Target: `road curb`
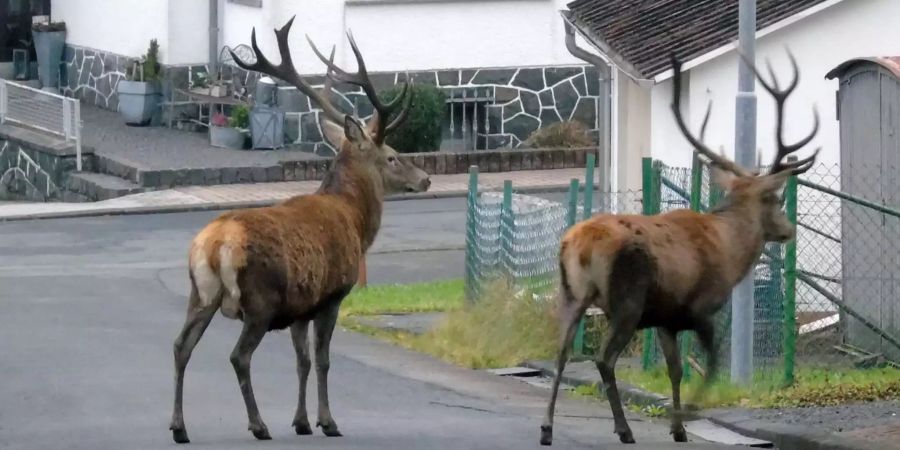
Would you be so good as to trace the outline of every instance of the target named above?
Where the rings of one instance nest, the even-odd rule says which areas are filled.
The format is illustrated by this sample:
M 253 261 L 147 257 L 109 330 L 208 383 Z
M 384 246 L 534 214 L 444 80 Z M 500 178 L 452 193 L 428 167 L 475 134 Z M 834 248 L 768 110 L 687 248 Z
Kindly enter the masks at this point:
M 747 411 L 721 410 L 708 410 L 704 411 L 685 411 L 687 417 L 703 418 L 737 433 L 758 439 L 772 442 L 778 449 L 785 450 L 879 450 L 884 447 L 875 442 L 855 440 L 834 434 L 825 430 L 804 426 L 789 425 L 753 419 Z M 671 407 L 671 403 L 668 397 L 645 390 L 617 380 L 618 386 L 623 402 L 644 406 Z M 544 376 L 552 377 L 556 374 L 551 362 L 537 361 L 525 361 L 521 366 L 541 371 Z M 568 376 L 564 374 L 561 382 L 574 386 L 593 386 L 593 381 L 577 377 Z M 601 389 L 600 396 L 604 395 Z
M 647 391 L 627 383 L 617 380 L 617 385 L 620 396 L 625 403 L 635 404 L 644 407 L 648 406 L 669 408 L 671 404 L 669 397 L 655 393 Z M 524 367 L 540 371 L 544 376 L 551 377 L 555 377 L 555 370 L 551 367 L 547 367 L 550 363 L 539 361 L 527 361 L 521 364 Z M 561 381 L 566 384 L 574 386 L 593 386 L 595 382 L 588 380 L 563 374 Z M 602 390 L 598 390 L 599 394 L 605 397 L 605 393 Z
M 256 201 L 220 202 L 212 202 L 176 205 L 124 207 L 113 207 L 101 209 L 34 213 L 4 216 L 0 216 L 0 222 L 7 222 L 33 220 L 41 220 L 128 215 L 158 214 L 212 211 L 221 211 L 245 208 L 252 208 L 270 206 L 284 200 L 260 200 Z M 452 191 L 400 194 L 385 197 L 385 201 L 416 200 L 466 197 L 467 191 L 463 190 L 452 190 Z M 530 194 L 567 192 L 569 185 L 550 185 L 546 186 L 527 186 L 515 189 L 515 193 Z

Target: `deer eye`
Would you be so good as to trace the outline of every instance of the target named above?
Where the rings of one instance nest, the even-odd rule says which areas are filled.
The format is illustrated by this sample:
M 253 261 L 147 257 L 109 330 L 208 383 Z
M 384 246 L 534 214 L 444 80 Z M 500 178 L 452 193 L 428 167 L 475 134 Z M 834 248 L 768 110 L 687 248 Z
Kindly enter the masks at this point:
M 396 162 L 397 161 L 396 157 L 392 156 L 389 156 L 387 160 L 388 162 L 392 164 Z

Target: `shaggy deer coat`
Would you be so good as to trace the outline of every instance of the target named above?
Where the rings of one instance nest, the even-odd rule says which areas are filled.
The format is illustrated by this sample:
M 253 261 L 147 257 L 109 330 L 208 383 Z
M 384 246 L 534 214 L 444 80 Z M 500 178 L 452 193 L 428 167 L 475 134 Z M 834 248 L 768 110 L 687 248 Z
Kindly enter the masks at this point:
M 380 226 L 384 195 L 388 192 L 426 191 L 431 184 L 427 173 L 400 158 L 396 151 L 384 143 L 385 137 L 405 119 L 411 101 L 406 83 L 397 100 L 385 105 L 378 100 L 355 41 L 350 39 L 360 71 L 352 75 L 335 67 L 330 59 L 322 57 L 329 70 L 323 91 L 316 91 L 299 76 L 293 66 L 287 39 L 293 19 L 275 33 L 282 62 L 275 66 L 259 51 L 254 30 L 251 41 L 257 61 L 250 65 L 233 55 L 238 66 L 265 73 L 293 84 L 323 109 L 326 119 L 322 124 L 327 139 L 339 150 L 317 193 L 295 197 L 275 206 L 224 213 L 199 232 L 190 245 L 189 260 L 191 291 L 185 324 L 174 345 L 175 367 L 175 400 L 170 428 L 177 443 L 189 443 L 182 412 L 184 372 L 193 350 L 216 311 L 243 322 L 243 329 L 230 358 L 238 379 L 247 410 L 250 430 L 257 439 L 271 439 L 255 401 L 250 376 L 250 359 L 267 331 L 290 328 L 297 359 L 299 394 L 293 425 L 298 435 L 312 434 L 306 411 L 306 386 L 311 365 L 308 337 L 309 321 L 314 323 L 318 401 L 318 424 L 327 436 L 341 436 L 329 409 L 328 394 L 329 346 L 341 302 L 356 284 L 362 255 L 370 248 Z M 342 114 L 328 101 L 334 78 L 363 87 L 376 110 L 367 130 L 357 118 Z M 396 111 L 394 121 L 385 122 Z

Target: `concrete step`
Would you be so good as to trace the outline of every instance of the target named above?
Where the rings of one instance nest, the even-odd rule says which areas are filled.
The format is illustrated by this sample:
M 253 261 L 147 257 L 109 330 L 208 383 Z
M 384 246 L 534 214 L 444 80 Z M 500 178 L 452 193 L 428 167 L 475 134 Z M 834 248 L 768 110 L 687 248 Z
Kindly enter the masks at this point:
M 242 183 L 257 183 L 289 181 L 321 180 L 328 168 L 329 159 L 323 157 L 304 155 L 296 155 L 301 159 L 281 161 L 276 164 L 226 167 L 151 169 L 115 156 L 103 155 L 95 155 L 94 172 L 121 178 L 146 189 L 167 189 L 178 186 L 205 186 Z
M 99 201 L 147 191 L 147 189 L 135 183 L 117 176 L 107 174 L 84 172 L 80 172 L 71 174 L 66 186 L 69 193 L 70 201 L 77 200 L 82 196 L 88 201 Z

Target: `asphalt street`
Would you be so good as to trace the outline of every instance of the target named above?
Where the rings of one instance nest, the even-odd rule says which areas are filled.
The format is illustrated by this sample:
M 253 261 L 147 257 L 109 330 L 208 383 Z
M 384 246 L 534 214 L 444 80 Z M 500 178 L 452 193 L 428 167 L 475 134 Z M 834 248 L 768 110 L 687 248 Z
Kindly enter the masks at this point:
M 0 449 L 141 449 L 174 448 L 168 428 L 172 405 L 173 374 L 172 343 L 183 322 L 188 288 L 186 269 L 187 245 L 194 233 L 218 213 L 188 213 L 0 223 Z M 241 324 L 217 316 L 195 351 L 186 373 L 185 420 L 192 442 L 187 448 L 496 449 L 538 448 L 539 427 L 549 391 L 516 380 L 459 368 L 339 329 L 332 344 L 330 388 L 332 411 L 344 437 L 327 439 L 317 430 L 313 436 L 296 437 L 290 425 L 296 405 L 297 385 L 294 354 L 288 332 L 270 333 L 255 354 L 252 366 L 254 389 L 273 441 L 258 442 L 247 432 L 247 418 L 229 356 Z M 461 277 L 465 199 L 391 202 L 387 205 L 382 231 L 368 259 L 370 283 L 404 282 Z M 564 397 L 558 409 L 554 448 L 618 448 L 607 404 L 597 401 Z M 640 449 L 671 448 L 667 421 L 631 417 L 632 426 Z M 315 374 L 311 375 L 308 409 L 315 424 Z M 696 443 L 678 448 L 719 448 Z

